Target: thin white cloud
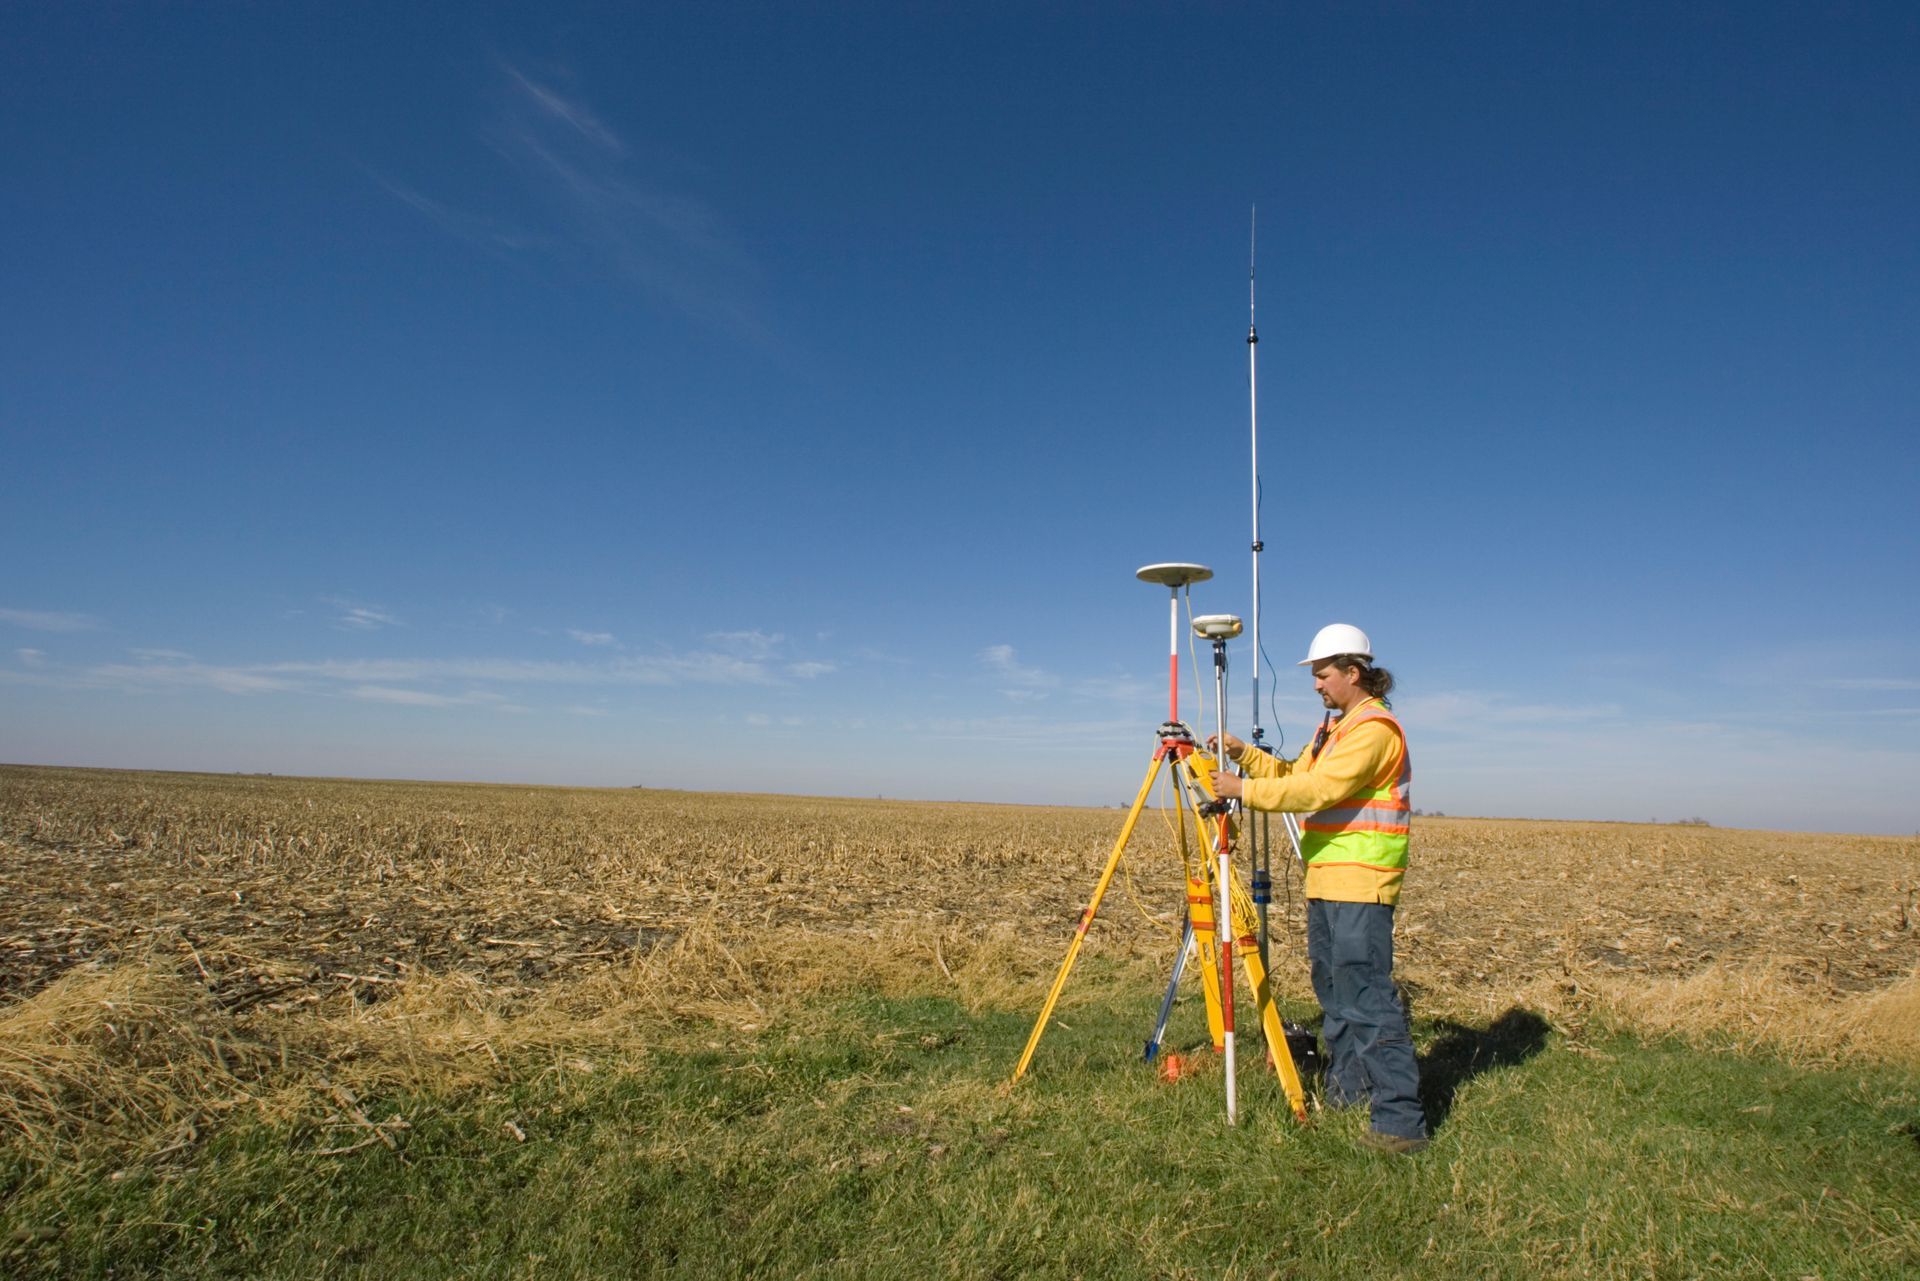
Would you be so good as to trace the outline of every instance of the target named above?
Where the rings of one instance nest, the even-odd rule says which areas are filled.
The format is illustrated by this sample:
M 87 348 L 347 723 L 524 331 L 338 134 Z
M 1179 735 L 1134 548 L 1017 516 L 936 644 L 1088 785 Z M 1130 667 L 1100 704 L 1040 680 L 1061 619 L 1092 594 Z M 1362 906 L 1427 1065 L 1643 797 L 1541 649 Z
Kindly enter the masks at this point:
M 616 154 L 625 154 L 625 144 L 583 104 L 566 98 L 555 91 L 532 80 L 510 66 L 506 71 L 521 91 L 540 111 L 572 128 L 590 142 Z
M 397 617 L 383 608 L 359 603 L 346 598 L 330 597 L 322 599 L 337 611 L 334 625 L 338 628 L 351 631 L 373 631 L 402 625 Z
M 79 684 L 155 688 L 209 688 L 228 693 L 249 695 L 292 691 L 299 688 L 297 683 L 267 671 L 193 663 L 151 663 L 147 664 L 104 664 L 83 669 L 76 680 Z
M 1920 691 L 1920 679 L 1904 678 L 1833 678 L 1815 682 L 1819 687 L 1840 690 L 1883 692 L 1905 692 Z
M 1465 728 L 1498 724 L 1510 727 L 1590 723 L 1618 720 L 1625 710 L 1616 703 L 1571 704 L 1525 703 L 1511 701 L 1503 694 L 1474 691 L 1443 691 L 1430 694 L 1410 695 L 1395 699 L 1396 708 L 1407 719 L 1429 728 Z
M 1024 702 L 1044 698 L 1049 690 L 1058 685 L 1058 678 L 1044 669 L 1020 663 L 1011 644 L 997 644 L 981 650 L 976 657 L 1001 686 L 1000 693 L 1011 701 Z
M 497 253 L 504 251 L 512 252 L 552 247 L 553 238 L 447 206 L 404 184 L 370 171 L 372 179 L 396 198 L 453 237 L 482 249 Z
M 915 660 L 910 657 L 874 648 L 864 646 L 855 649 L 852 654 L 853 658 L 863 664 L 879 664 L 900 667 L 914 666 Z M 828 634 L 822 633 L 822 640 Z
M 813 680 L 840 670 L 841 663 L 831 660 L 790 657 L 789 637 L 783 632 L 772 632 L 754 629 L 708 632 L 702 638 L 718 651 L 739 661 L 759 666 L 776 666 L 784 676 L 800 680 Z
M 1491 718 L 1497 722 L 1512 724 L 1573 723 L 1618 720 L 1625 712 L 1619 703 L 1606 702 L 1589 704 L 1514 703 L 1497 705 L 1490 710 Z
M 588 683 L 593 679 L 595 669 L 579 664 L 525 660 L 485 659 L 403 659 L 288 661 L 258 665 L 257 670 L 327 682 L 354 683 L 385 683 L 442 680 L 457 680 L 508 683 Z
M 495 129 L 495 149 L 554 209 L 566 240 L 643 292 L 700 321 L 761 341 L 766 337 L 757 302 L 759 270 L 709 205 L 691 193 L 674 190 L 640 168 L 629 145 L 578 97 L 510 67 L 507 110 Z
M 755 712 L 746 714 L 743 718 L 746 724 L 757 729 L 764 729 L 778 726 L 784 728 L 801 728 L 808 724 L 806 718 L 794 715 L 784 715 L 777 717 L 764 713 Z
M 766 658 L 783 645 L 786 639 L 783 633 L 767 633 L 754 628 L 751 630 L 707 633 L 703 639 L 736 653 L 746 654 L 758 658 Z
M 346 697 L 358 700 L 417 707 L 442 708 L 480 706 L 502 711 L 526 711 L 500 694 L 483 690 L 471 690 L 456 694 L 444 694 L 431 691 L 386 686 L 362 685 L 342 691 Z
M 624 656 L 597 663 L 482 658 L 474 659 L 421 659 L 297 661 L 261 665 L 258 670 L 341 682 L 398 683 L 425 681 L 474 681 L 503 684 L 630 684 L 671 686 L 684 684 L 763 685 L 776 683 L 765 663 L 711 653 Z
M 30 630 L 54 633 L 68 633 L 95 630 L 102 626 L 100 620 L 91 615 L 81 613 L 0 608 L 0 622 Z
M 203 688 L 238 694 L 306 693 L 433 706 L 476 703 L 504 696 L 483 692 L 492 687 L 565 685 L 582 686 L 779 686 L 784 680 L 765 662 L 710 652 L 624 655 L 596 663 L 487 658 L 441 659 L 302 660 L 224 665 L 190 661 L 176 651 L 147 650 L 140 661 L 58 669 L 42 662 L 30 672 L 15 669 L 13 681 L 77 688 L 167 689 Z M 466 692 L 455 694 L 417 687 L 452 684 L 466 687 Z
M 486 707 L 525 713 L 538 701 L 548 713 L 585 717 L 608 717 L 610 710 L 578 696 L 550 701 L 528 697 L 531 690 L 559 688 L 777 688 L 815 679 L 839 669 L 827 660 L 786 660 L 784 635 L 757 630 L 716 634 L 717 643 L 686 650 L 642 653 L 621 649 L 610 634 L 571 629 L 569 635 L 588 648 L 580 659 L 563 661 L 495 657 L 298 659 L 235 663 L 202 662 L 183 651 L 159 647 L 130 647 L 130 660 L 86 665 L 61 664 L 41 650 L 18 646 L 14 662 L 0 666 L 0 684 L 71 690 L 115 690 L 137 693 L 202 690 L 242 696 L 287 695 L 434 709 Z M 328 597 L 328 608 L 347 618 L 371 617 L 377 627 L 403 625 L 382 607 Z
M 1134 720 L 1066 721 L 1030 715 L 1006 715 L 986 717 L 931 718 L 910 727 L 908 732 L 917 737 L 940 740 L 993 743 L 1057 743 L 1061 745 L 1101 743 L 1140 743 L 1143 753 L 1150 753 L 1156 740 L 1151 726 L 1143 726 Z
M 694 319 L 768 346 L 772 341 L 760 314 L 760 270 L 713 207 L 659 177 L 669 160 L 654 148 L 645 158 L 577 93 L 560 87 L 565 71 L 537 78 L 520 68 L 502 65 L 500 110 L 483 134 L 487 144 L 549 213 L 546 225 L 530 229 L 514 221 L 461 210 L 401 182 L 371 175 L 392 196 L 450 235 L 495 254 L 533 255 L 564 270 L 614 276 L 630 287 Z
M 1072 692 L 1082 698 L 1125 705 L 1136 705 L 1154 698 L 1156 694 L 1164 695 L 1164 687 L 1157 687 L 1132 676 L 1084 678 L 1073 683 Z
M 360 700 L 408 706 L 431 707 L 448 707 L 460 705 L 466 701 L 460 698 L 423 691 L 391 687 L 362 685 L 345 690 L 348 697 Z

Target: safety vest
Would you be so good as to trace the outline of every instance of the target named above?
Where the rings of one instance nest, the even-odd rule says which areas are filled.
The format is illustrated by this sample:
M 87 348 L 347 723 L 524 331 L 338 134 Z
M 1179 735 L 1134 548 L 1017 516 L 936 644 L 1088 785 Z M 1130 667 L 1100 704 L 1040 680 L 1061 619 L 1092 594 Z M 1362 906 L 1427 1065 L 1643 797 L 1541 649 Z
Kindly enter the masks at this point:
M 1376 720 L 1389 724 L 1401 743 L 1398 773 L 1383 785 L 1363 790 L 1333 807 L 1302 816 L 1300 850 L 1308 869 L 1307 896 L 1395 903 L 1407 863 L 1410 822 L 1410 760 L 1403 727 L 1379 701 L 1371 700 L 1341 717 L 1324 742 L 1314 744 L 1305 755 L 1308 769 L 1357 725 Z M 1330 892 L 1316 894 L 1316 882 Z

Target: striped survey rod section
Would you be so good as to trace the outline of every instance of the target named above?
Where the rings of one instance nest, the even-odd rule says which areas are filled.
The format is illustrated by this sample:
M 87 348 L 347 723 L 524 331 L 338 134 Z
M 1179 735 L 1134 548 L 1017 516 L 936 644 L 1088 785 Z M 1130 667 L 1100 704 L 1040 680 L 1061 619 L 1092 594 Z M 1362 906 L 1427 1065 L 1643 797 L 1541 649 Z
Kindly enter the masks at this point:
M 1180 636 L 1178 587 L 1173 590 L 1170 605 L 1169 697 L 1168 721 L 1175 722 L 1179 720 L 1178 697 L 1179 675 L 1179 640 Z
M 1224 1045 L 1225 1091 L 1227 1116 L 1230 1125 L 1237 1124 L 1236 1070 L 1232 959 L 1233 951 L 1232 917 L 1230 900 L 1231 874 L 1229 862 L 1230 820 L 1224 813 L 1219 819 L 1217 884 L 1219 897 L 1217 913 L 1221 979 L 1221 992 Z

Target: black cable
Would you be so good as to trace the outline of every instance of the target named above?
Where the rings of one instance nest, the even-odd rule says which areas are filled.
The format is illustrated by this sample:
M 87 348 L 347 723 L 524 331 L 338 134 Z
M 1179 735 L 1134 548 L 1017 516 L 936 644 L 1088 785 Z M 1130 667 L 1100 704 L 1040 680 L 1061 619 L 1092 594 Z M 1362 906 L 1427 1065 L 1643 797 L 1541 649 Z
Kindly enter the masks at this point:
M 1279 722 L 1276 697 L 1278 674 L 1266 652 L 1263 639 L 1260 649 L 1259 659 L 1264 662 L 1271 677 L 1269 684 L 1269 707 L 1273 722 L 1273 727 L 1276 737 L 1274 749 L 1276 755 L 1283 753 L 1285 741 L 1284 731 Z
M 1262 638 L 1256 658 L 1256 663 L 1263 663 L 1271 677 L 1268 685 L 1269 707 L 1276 739 L 1272 749 L 1276 755 L 1282 755 L 1285 743 L 1284 731 L 1279 722 L 1276 699 L 1278 674 L 1268 655 Z M 1256 475 L 1254 479 L 1255 485 L 1254 518 L 1256 530 L 1260 527 L 1260 516 L 1264 499 L 1264 482 Z

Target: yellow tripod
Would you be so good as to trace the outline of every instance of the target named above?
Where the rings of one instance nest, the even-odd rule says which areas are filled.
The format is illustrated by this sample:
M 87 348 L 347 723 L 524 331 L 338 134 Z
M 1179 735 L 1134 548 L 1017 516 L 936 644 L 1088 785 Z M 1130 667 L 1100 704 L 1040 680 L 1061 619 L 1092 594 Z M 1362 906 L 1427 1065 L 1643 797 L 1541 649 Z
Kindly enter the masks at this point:
M 1219 959 L 1238 951 L 1267 1045 L 1296 1120 L 1306 1121 L 1304 1093 L 1271 992 L 1270 980 L 1257 945 L 1255 908 L 1250 896 L 1230 873 L 1229 858 L 1234 828 L 1228 815 L 1218 814 L 1209 840 L 1209 810 L 1216 802 L 1211 779 L 1217 762 L 1196 746 L 1190 731 L 1176 720 L 1161 725 L 1159 745 L 1111 854 L 1099 878 L 1008 1085 L 1016 1084 L 1028 1067 L 1161 770 L 1169 769 L 1183 804 L 1178 828 L 1180 850 L 1188 884 L 1189 918 L 1201 963 L 1209 1030 L 1216 1050 L 1226 1051 L 1233 1029 L 1231 968 Z M 1200 850 L 1216 853 L 1217 859 L 1201 858 L 1202 873 L 1196 875 L 1189 856 L 1187 818 L 1191 818 Z M 1223 875 L 1230 915 L 1224 942 L 1215 934 Z

